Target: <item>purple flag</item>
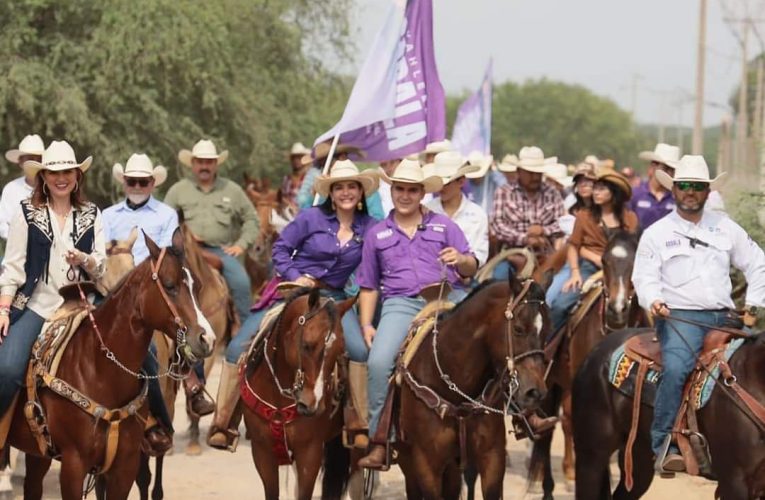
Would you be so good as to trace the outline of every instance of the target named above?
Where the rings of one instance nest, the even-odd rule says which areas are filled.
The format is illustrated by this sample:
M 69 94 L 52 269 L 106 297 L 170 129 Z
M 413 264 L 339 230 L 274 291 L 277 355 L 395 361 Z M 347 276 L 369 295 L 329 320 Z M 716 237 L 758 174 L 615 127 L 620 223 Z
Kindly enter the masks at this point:
M 453 147 L 463 155 L 468 155 L 472 152 L 478 151 L 486 155 L 490 154 L 491 146 L 492 85 L 492 61 L 490 60 L 481 85 L 478 91 L 471 95 L 459 108 L 453 129 L 452 138 Z
M 355 83 L 341 120 L 330 130 L 317 139 L 316 144 L 326 141 L 341 133 L 340 142 L 359 147 L 367 153 L 367 161 L 384 161 L 402 157 L 424 150 L 427 143 L 445 139 L 445 98 L 436 67 L 433 43 L 432 20 L 432 0 L 392 0 L 392 10 L 377 37 Z

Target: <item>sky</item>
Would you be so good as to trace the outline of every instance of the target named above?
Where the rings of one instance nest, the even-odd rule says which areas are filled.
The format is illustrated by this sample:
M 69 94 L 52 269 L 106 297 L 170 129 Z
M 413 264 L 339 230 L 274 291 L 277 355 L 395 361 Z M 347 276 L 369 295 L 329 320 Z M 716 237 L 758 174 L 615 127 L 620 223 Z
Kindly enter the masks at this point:
M 630 112 L 633 106 L 633 83 L 636 119 L 641 123 L 692 124 L 694 109 L 691 100 L 695 91 L 699 0 L 434 0 L 434 34 L 437 62 L 442 83 L 449 94 L 477 88 L 489 59 L 494 58 L 494 82 L 547 78 L 585 86 L 596 93 L 610 98 Z M 741 46 L 724 17 L 744 17 L 747 8 L 750 16 L 765 19 L 765 0 L 708 0 L 705 96 L 704 125 L 718 125 L 729 111 L 727 104 L 741 76 Z M 342 70 L 356 73 L 388 10 L 391 0 L 355 0 L 352 39 L 356 45 L 357 59 Z M 750 57 L 761 46 L 753 32 L 749 42 Z M 765 40 L 764 21 L 756 26 Z

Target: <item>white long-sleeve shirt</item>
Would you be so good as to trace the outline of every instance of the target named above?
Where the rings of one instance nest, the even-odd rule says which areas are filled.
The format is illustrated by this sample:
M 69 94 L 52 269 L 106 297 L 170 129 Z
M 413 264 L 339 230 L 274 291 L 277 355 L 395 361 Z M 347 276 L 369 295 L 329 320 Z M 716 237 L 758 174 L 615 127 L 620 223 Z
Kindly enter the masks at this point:
M 761 307 L 765 306 L 765 255 L 762 250 L 739 225 L 725 215 L 712 211 L 705 211 L 698 225 L 686 220 L 674 211 L 645 229 L 638 246 L 632 279 L 641 306 L 648 308 L 657 300 L 664 302 L 670 308 L 697 310 L 715 310 L 735 307 L 730 295 L 732 287 L 729 274 L 731 264 L 743 272 L 748 284 L 746 304 Z M 689 238 L 698 239 L 693 244 Z
M 0 198 L 0 238 L 8 240 L 9 227 L 11 222 L 17 214 L 21 213 L 20 201 L 30 197 L 34 188 L 28 184 L 23 176 L 7 183 L 3 189 Z
M 70 267 L 65 258 L 66 252 L 75 248 L 69 235 L 73 232 L 73 219 L 71 211 L 67 217 L 64 228 L 60 229 L 54 214 L 48 208 L 53 233 L 48 270 L 48 280 L 40 278 L 26 306 L 44 319 L 51 316 L 64 301 L 57 291 L 63 286 L 77 282 L 68 279 L 67 272 Z M 21 209 L 12 221 L 3 264 L 3 270 L 0 276 L 0 294 L 14 296 L 16 292 L 27 280 L 24 268 L 27 256 L 28 226 Z M 96 260 L 96 276 L 91 276 L 92 279 L 97 279 L 103 271 L 105 259 L 105 240 L 100 211 L 98 211 L 94 223 L 94 250 L 90 255 Z
M 460 228 L 463 232 L 469 244 L 471 249 L 478 260 L 478 265 L 481 266 L 487 261 L 489 251 L 488 230 L 488 217 L 485 211 L 477 204 L 467 199 L 464 193 L 461 198 L 460 206 L 451 218 Z M 435 198 L 426 204 L 427 207 L 437 213 L 447 215 L 444 209 L 440 198 Z

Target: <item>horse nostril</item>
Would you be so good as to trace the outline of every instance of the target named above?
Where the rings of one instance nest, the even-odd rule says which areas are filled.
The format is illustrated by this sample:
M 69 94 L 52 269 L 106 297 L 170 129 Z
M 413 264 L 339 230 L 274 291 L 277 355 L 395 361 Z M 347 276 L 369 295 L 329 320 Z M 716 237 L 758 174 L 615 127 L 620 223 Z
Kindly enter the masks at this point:
M 537 401 L 541 401 L 543 397 L 543 395 L 541 391 L 536 388 L 531 388 L 533 389 L 529 389 L 524 396 L 528 399 L 526 400 Z
M 297 410 L 299 414 L 303 416 L 307 416 L 309 414 L 309 410 L 307 405 L 305 403 L 301 402 L 297 402 L 296 407 Z

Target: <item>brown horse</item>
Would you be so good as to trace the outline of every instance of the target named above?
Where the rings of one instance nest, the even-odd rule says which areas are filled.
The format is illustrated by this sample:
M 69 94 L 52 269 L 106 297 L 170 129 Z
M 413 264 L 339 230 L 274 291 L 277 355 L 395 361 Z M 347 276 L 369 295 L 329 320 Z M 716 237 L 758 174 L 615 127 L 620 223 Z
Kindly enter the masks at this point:
M 563 471 L 567 480 L 574 480 L 574 461 L 573 432 L 571 420 L 571 384 L 577 369 L 596 344 L 601 341 L 608 332 L 630 326 L 638 326 L 645 321 L 642 310 L 637 303 L 631 279 L 638 239 L 636 235 L 625 232 L 617 232 L 609 240 L 602 257 L 603 270 L 602 285 L 593 285 L 601 290 L 594 302 L 581 307 L 588 307 L 582 316 L 575 313 L 576 323 L 565 328 L 556 339 L 560 344 L 553 342 L 546 350 L 553 355 L 547 381 L 550 390 L 542 408 L 549 414 L 556 415 L 562 406 L 561 426 L 565 436 Z M 552 436 L 551 432 L 535 440 L 529 466 L 529 483 L 533 489 L 542 479 L 545 500 L 553 497 L 554 482 L 551 471 L 550 452 Z
M 543 351 L 540 346 L 550 324 L 543 289 L 531 280 L 510 279 L 509 282 L 491 282 L 481 285 L 452 311 L 446 314 L 424 341 L 406 369 L 400 362 L 398 371 L 403 381 L 400 390 L 399 440 L 395 445 L 399 455 L 399 464 L 406 478 L 406 490 L 408 499 L 459 499 L 461 487 L 460 469 L 470 464 L 480 475 L 484 499 L 501 499 L 506 460 L 504 418 L 507 412 L 519 416 L 535 409 L 545 395 Z
M 47 417 L 48 440 L 38 441 L 31 430 L 24 411 L 27 394 L 22 394 L 14 412 L 7 443 L 26 452 L 25 498 L 42 498 L 42 480 L 51 463 L 51 449 L 61 461 L 60 483 L 62 498 L 72 500 L 83 498 L 83 482 L 88 474 L 98 471 L 97 488 L 109 498 L 126 499 L 137 473 L 146 412 L 145 400 L 141 396 L 143 383 L 138 372 L 147 352 L 153 331 L 160 330 L 179 338 L 186 346 L 178 351 L 192 359 L 210 356 L 215 340 L 210 327 L 197 305 L 192 276 L 184 266 L 184 249 L 182 235 L 177 230 L 171 247 L 161 250 L 147 237 L 150 257 L 127 276 L 92 314 L 92 320 L 85 320 L 71 339 L 61 359 L 56 377 L 71 387 L 70 397 L 62 397 L 47 385 L 38 387 L 39 413 Z M 109 408 L 120 408 L 133 400 L 137 406 L 113 414 L 120 422 L 114 435 L 115 426 L 99 415 L 109 415 Z M 73 403 L 91 402 L 92 413 Z
M 624 464 L 625 448 L 633 417 L 633 399 L 616 389 L 609 381 L 609 364 L 612 354 L 629 338 L 646 330 L 626 330 L 613 334 L 597 345 L 582 365 L 573 382 L 573 406 L 574 440 L 577 452 L 576 471 L 576 498 L 581 500 L 596 499 L 637 499 L 646 493 L 654 477 L 653 458 L 650 440 L 650 427 L 653 415 L 652 407 L 643 404 L 639 416 L 637 438 L 632 449 L 634 486 L 631 491 L 627 491 Z M 765 499 L 765 417 L 751 413 L 747 405 L 719 380 L 706 405 L 696 412 L 699 429 L 708 441 L 712 471 L 718 482 L 716 497 L 724 500 Z M 761 369 L 765 362 L 765 334 L 761 333 L 745 341 L 728 362 L 734 376 L 734 382 L 746 391 L 760 406 L 765 405 L 765 372 Z M 611 454 L 619 450 L 620 481 L 612 493 L 609 466 Z
M 266 500 L 279 499 L 279 465 L 295 462 L 297 467 L 297 498 L 303 500 L 311 499 L 315 481 L 323 462 L 322 498 L 340 499 L 346 487 L 350 471 L 350 457 L 341 440 L 344 374 L 341 360 L 344 350 L 341 316 L 355 303 L 355 297 L 336 303 L 332 300 L 321 297 L 317 289 L 309 290 L 303 289 L 286 301 L 284 308 L 269 330 L 250 353 L 242 368 L 241 403 L 246 427 L 252 442 L 252 456 L 264 486 Z

